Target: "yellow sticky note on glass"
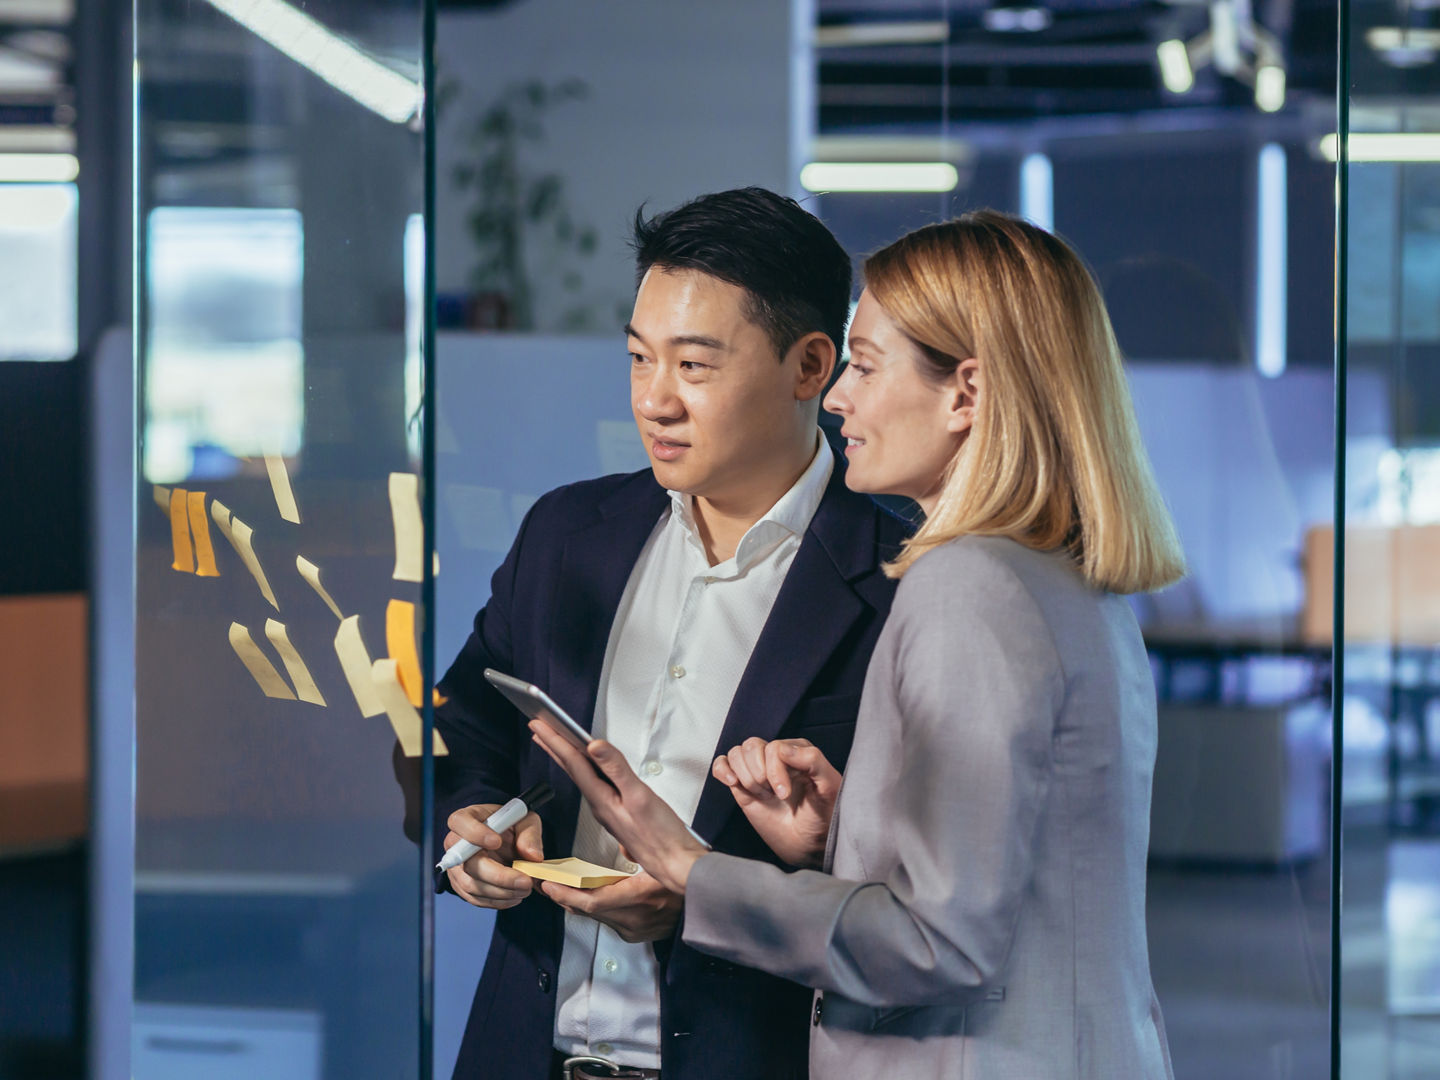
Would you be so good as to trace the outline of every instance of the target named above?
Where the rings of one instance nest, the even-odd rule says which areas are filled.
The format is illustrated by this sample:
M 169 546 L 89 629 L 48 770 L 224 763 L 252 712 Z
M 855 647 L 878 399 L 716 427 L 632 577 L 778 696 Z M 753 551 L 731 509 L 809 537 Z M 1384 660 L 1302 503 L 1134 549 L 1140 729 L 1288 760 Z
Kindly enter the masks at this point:
M 171 490 L 169 487 L 154 484 L 152 492 L 153 497 L 156 504 L 162 511 L 168 513 L 170 504 Z
M 418 494 L 418 476 L 407 473 L 390 473 L 389 478 L 389 497 L 391 506 L 396 556 L 393 579 L 417 583 L 423 581 L 423 554 L 424 536 Z
M 301 576 L 314 590 L 326 604 L 338 619 L 344 619 L 343 614 L 334 600 L 321 583 L 319 568 L 302 556 L 297 556 L 296 561 L 297 570 Z
M 418 708 L 422 701 L 422 684 L 415 635 L 415 606 L 409 602 L 393 599 L 388 602 L 386 616 L 386 629 L 387 649 L 390 658 L 396 661 L 398 677 L 411 705 Z
M 266 625 L 266 636 L 282 660 L 295 688 L 295 694 L 302 701 L 325 707 L 326 703 L 303 660 L 289 639 L 285 625 L 273 619 L 268 619 Z
M 298 524 L 301 520 L 285 462 L 280 454 L 265 454 L 264 458 L 272 489 L 280 515 L 284 520 Z
M 192 535 L 197 567 L 196 572 L 198 576 L 219 576 L 209 529 L 209 522 L 205 509 L 205 492 L 187 492 L 187 505 L 190 531 Z
M 193 573 L 195 569 L 193 549 L 191 543 L 187 492 L 179 487 L 171 490 L 169 507 L 173 555 L 172 569 L 184 573 Z
M 227 528 L 223 530 L 242 561 L 257 583 L 263 596 L 275 609 L 279 610 L 278 602 L 262 567 L 255 553 L 252 540 L 253 530 L 236 516 L 231 514 Z
M 372 675 L 372 663 L 360 632 L 359 615 L 353 615 L 342 620 L 335 639 L 335 650 L 345 676 L 363 716 L 369 718 L 380 714 L 386 710 L 375 688 Z
M 295 701 L 295 696 L 273 665 L 256 644 L 245 626 L 232 622 L 229 631 L 229 639 L 232 647 L 267 697 Z
M 423 723 L 420 715 L 411 704 L 398 678 L 395 660 L 387 658 L 375 661 L 372 666 L 372 680 L 405 757 L 417 757 L 422 754 Z M 435 756 L 448 755 L 448 750 L 439 731 L 433 729 L 432 750 Z

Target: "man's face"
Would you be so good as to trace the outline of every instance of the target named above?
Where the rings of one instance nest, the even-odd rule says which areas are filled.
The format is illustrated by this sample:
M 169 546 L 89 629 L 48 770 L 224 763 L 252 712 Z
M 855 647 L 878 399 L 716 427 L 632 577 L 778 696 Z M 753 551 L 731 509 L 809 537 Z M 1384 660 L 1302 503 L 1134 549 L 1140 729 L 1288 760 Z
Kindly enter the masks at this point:
M 782 363 L 765 331 L 744 316 L 745 290 L 695 270 L 671 270 L 656 266 L 648 271 L 639 288 L 627 335 L 631 359 L 631 408 L 658 482 L 666 488 L 705 498 L 745 498 L 750 488 L 768 483 L 777 459 L 783 460 L 793 440 L 801 404 L 796 395 L 800 361 L 795 349 Z

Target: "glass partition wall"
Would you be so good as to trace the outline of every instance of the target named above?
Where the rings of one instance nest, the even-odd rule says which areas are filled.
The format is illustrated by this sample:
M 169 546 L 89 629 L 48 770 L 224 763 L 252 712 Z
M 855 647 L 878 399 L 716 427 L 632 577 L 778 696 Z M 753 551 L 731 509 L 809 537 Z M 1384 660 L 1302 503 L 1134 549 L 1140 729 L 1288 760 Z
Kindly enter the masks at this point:
M 1440 387 L 1440 261 L 1440 152 L 1440 84 L 1434 11 L 1405 4 L 1354 1 L 1347 6 L 1342 41 L 1348 138 L 1325 149 L 1340 160 L 1345 257 L 1341 296 L 1343 537 L 1338 610 L 1343 781 L 1339 806 L 1342 842 L 1341 987 L 1338 1034 L 1341 1076 L 1408 1080 L 1440 1073 L 1440 785 L 1435 743 L 1440 699 Z
M 144 0 L 136 5 L 138 503 L 136 584 L 135 969 L 131 1074 L 139 1080 L 179 1077 L 419 1077 L 427 1057 L 425 917 L 429 880 L 419 846 L 427 728 L 430 531 L 425 526 L 423 362 L 426 167 L 423 82 L 427 17 L 423 0 L 370 0 L 316 3 Z

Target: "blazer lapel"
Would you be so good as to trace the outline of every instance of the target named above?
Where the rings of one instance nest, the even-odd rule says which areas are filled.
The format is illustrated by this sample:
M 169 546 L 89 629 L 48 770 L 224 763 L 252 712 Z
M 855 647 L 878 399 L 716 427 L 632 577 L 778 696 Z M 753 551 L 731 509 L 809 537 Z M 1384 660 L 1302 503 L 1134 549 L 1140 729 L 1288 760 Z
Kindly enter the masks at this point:
M 792 564 L 738 686 L 714 753 L 755 736 L 768 740 L 776 738 L 807 690 L 856 622 L 871 606 L 856 587 L 857 580 L 876 572 L 878 556 L 874 505 L 844 488 L 843 469 L 838 463 L 826 492 Z M 692 823 L 695 830 L 708 841 L 718 834 L 736 805 L 726 786 L 708 776 Z

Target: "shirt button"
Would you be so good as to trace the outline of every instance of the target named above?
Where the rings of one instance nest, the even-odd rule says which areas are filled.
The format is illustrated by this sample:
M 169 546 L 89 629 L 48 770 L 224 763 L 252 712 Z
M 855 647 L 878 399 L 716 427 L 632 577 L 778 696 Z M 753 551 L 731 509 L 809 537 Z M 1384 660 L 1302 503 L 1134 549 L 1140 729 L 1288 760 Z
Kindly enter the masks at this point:
M 540 970 L 538 973 L 538 988 L 543 993 L 548 993 L 551 985 L 551 976 L 548 971 Z
M 651 776 L 657 776 L 662 773 L 663 767 L 659 761 L 652 759 L 643 763 L 642 767 L 645 774 Z
M 612 1045 L 607 1042 L 596 1043 L 595 1050 L 597 1054 L 604 1056 L 612 1054 L 614 1049 Z
M 813 1007 L 812 1020 L 812 1025 L 817 1026 L 821 1023 L 823 1010 L 824 998 L 823 994 L 817 994 Z
M 681 665 L 677 664 L 671 667 L 670 672 L 671 676 L 676 679 L 682 679 L 686 674 L 686 669 Z
M 613 974 L 618 970 L 618 962 L 613 958 L 606 958 L 603 963 L 603 967 L 606 973 Z

